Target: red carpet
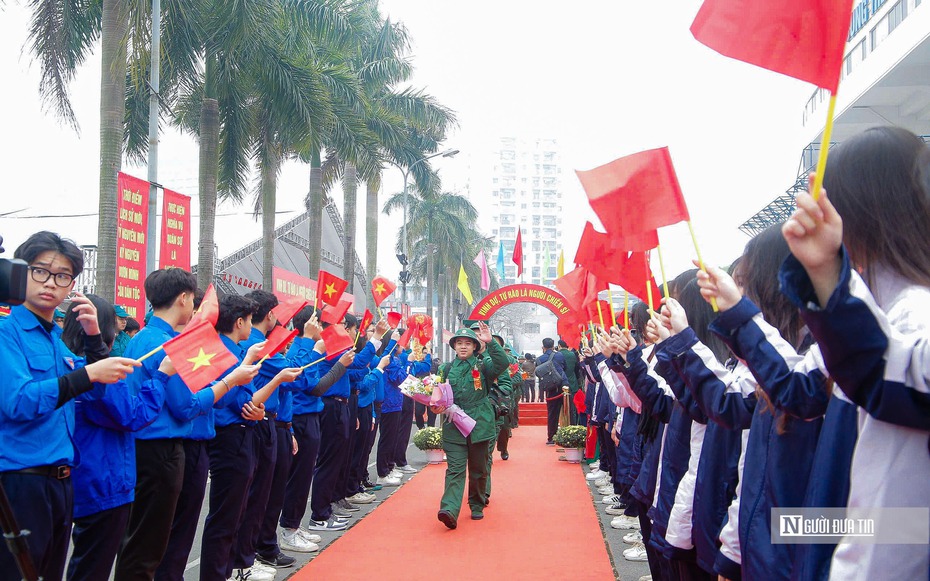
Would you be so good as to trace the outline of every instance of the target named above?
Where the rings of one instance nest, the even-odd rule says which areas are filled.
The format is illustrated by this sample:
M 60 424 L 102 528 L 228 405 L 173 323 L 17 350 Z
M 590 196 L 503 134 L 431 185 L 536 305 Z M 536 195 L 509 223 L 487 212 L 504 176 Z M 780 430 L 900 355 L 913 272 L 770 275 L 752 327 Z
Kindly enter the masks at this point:
M 579 465 L 559 462 L 555 448 L 545 446 L 545 427 L 524 426 L 514 431 L 510 444 L 510 460 L 502 461 L 496 452 L 492 476 L 492 499 L 482 521 L 472 521 L 465 502 L 457 530 L 449 530 L 437 520 L 438 506 L 443 487 L 445 464 L 428 466 L 292 577 L 297 580 L 340 579 L 388 580 L 483 579 L 557 580 L 566 579 L 613 580 L 614 574 L 590 494 Z
M 526 426 L 543 426 L 547 425 L 547 408 L 545 402 L 536 403 L 524 402 L 519 404 L 519 412 L 520 424 Z

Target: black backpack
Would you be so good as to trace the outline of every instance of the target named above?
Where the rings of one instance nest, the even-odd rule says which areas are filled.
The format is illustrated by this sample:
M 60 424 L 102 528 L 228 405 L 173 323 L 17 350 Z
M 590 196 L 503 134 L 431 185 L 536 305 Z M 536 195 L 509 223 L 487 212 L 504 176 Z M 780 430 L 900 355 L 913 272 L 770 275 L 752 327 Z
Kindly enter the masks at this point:
M 547 391 L 552 391 L 562 386 L 562 378 L 554 364 L 554 355 L 552 355 L 543 363 L 536 366 L 535 374 L 539 379 L 539 384 L 541 388 Z

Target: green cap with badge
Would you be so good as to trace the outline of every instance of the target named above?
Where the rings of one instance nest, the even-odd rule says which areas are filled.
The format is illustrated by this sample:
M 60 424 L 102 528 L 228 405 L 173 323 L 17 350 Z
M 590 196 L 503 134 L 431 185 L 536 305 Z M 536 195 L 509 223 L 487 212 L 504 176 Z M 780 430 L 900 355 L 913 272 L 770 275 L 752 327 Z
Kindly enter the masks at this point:
M 481 343 L 477 336 L 475 332 L 470 329 L 462 328 L 457 331 L 449 340 L 449 345 L 454 348 L 454 344 L 457 338 L 466 338 L 471 340 L 476 344 L 476 349 L 480 349 Z

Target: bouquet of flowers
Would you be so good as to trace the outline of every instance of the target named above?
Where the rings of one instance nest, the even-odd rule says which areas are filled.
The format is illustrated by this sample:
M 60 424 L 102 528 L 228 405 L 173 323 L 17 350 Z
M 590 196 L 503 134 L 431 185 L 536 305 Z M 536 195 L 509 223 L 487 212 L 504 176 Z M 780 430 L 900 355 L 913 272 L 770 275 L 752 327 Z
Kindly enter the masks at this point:
M 433 393 L 430 405 L 435 408 L 443 409 L 442 413 L 448 420 L 452 422 L 464 437 L 468 437 L 476 425 L 476 421 L 472 418 L 458 406 L 454 404 L 454 398 L 451 385 L 447 383 L 438 383 Z
M 434 386 L 432 382 L 424 381 L 434 376 L 430 376 L 422 379 L 409 375 L 399 386 L 400 391 L 406 396 L 421 404 L 430 405 L 430 401 L 434 390 Z

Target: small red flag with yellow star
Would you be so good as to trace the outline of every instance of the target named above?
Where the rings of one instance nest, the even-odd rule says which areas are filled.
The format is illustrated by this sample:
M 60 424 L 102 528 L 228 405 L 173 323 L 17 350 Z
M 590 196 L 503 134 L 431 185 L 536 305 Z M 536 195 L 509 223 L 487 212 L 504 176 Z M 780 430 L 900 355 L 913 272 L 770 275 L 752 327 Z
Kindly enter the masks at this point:
M 347 314 L 352 304 L 352 301 L 348 300 L 339 301 L 337 306 L 333 308 L 327 308 L 322 311 L 320 319 L 323 323 L 332 324 L 340 324 L 344 322 L 346 314 Z
M 337 307 L 343 293 L 348 286 L 348 282 L 324 270 L 320 270 L 318 275 L 317 298 L 323 302 L 332 306 Z
M 202 321 L 185 329 L 184 333 L 165 343 L 163 349 L 170 358 L 174 368 L 191 391 L 196 392 L 216 379 L 231 367 L 239 363 L 238 359 L 225 346 L 213 326 L 207 321 Z
M 373 314 L 367 308 L 363 316 L 359 326 L 359 332 L 366 332 L 368 327 L 373 321 Z M 380 337 L 377 338 L 380 339 Z
M 396 290 L 396 285 L 386 278 L 379 275 L 374 278 L 371 283 L 371 287 L 372 293 L 376 307 L 380 307 L 383 301 Z

